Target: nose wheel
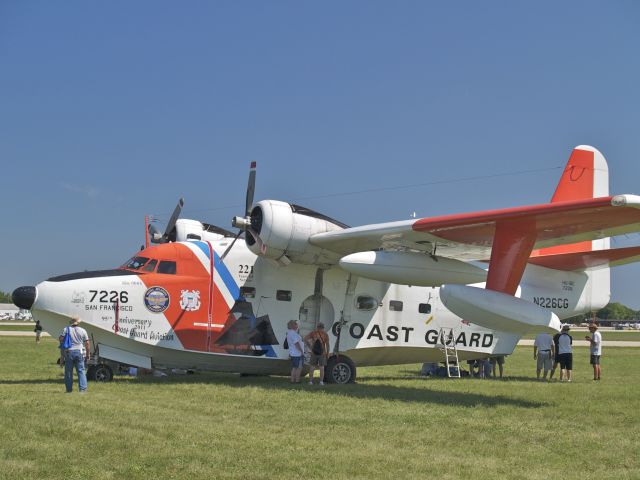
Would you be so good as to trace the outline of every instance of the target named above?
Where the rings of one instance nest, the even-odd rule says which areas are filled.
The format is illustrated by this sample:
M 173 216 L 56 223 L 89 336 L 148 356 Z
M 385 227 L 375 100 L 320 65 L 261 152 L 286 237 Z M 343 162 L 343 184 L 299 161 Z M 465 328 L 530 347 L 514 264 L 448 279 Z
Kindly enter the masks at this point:
M 104 364 L 99 364 L 97 365 L 93 365 L 88 368 L 87 376 L 89 380 L 100 382 L 109 382 L 113 380 L 113 371 L 108 365 Z

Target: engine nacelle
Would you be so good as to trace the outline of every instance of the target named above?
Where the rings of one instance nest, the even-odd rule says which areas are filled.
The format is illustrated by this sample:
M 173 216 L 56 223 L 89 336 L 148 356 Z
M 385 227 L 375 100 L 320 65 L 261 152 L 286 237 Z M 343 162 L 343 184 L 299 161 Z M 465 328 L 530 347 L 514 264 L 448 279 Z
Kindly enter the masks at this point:
M 233 236 L 233 234 L 217 227 L 194 220 L 186 219 L 178 219 L 175 226 L 175 239 L 170 240 L 175 241 L 199 240 L 206 241 L 216 241 L 228 236 Z
M 257 243 L 249 232 L 245 238 L 248 248 L 255 254 L 275 260 L 285 265 L 291 262 L 307 264 L 331 264 L 336 263 L 340 256 L 333 252 L 320 248 L 309 243 L 309 237 L 315 234 L 344 229 L 342 224 L 323 215 L 301 207 L 284 202 L 272 200 L 264 200 L 257 203 L 252 209 L 250 219 L 252 228 L 259 236 L 266 248 L 261 251 Z

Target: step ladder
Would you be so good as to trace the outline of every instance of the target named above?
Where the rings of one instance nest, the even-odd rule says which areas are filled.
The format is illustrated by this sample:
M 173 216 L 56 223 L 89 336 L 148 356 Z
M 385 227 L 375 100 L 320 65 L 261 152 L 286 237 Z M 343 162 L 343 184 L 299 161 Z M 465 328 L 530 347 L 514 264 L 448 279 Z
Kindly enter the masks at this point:
M 438 347 L 443 351 L 445 358 L 445 363 L 448 377 L 453 378 L 461 378 L 461 372 L 457 350 L 456 339 L 454 328 L 450 327 L 441 327 L 440 329 L 438 338 L 439 342 Z

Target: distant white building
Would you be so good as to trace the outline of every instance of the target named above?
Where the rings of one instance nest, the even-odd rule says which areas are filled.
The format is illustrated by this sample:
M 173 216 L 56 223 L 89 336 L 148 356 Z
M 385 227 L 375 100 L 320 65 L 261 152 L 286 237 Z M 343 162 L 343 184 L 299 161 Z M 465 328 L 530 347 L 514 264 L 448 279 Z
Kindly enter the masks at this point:
M 0 320 L 32 320 L 31 312 L 28 310 L 20 309 L 16 306 L 12 304 L 0 303 Z

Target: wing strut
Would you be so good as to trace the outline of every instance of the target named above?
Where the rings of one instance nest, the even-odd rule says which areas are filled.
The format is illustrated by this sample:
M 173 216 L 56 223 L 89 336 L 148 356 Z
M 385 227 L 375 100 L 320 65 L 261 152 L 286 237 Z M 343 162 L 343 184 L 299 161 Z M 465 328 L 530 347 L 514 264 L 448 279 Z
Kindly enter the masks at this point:
M 498 221 L 496 224 L 486 285 L 486 289 L 514 295 L 520 282 L 530 255 L 536 240 L 536 229 L 535 222 L 531 220 L 514 219 L 510 220 Z

